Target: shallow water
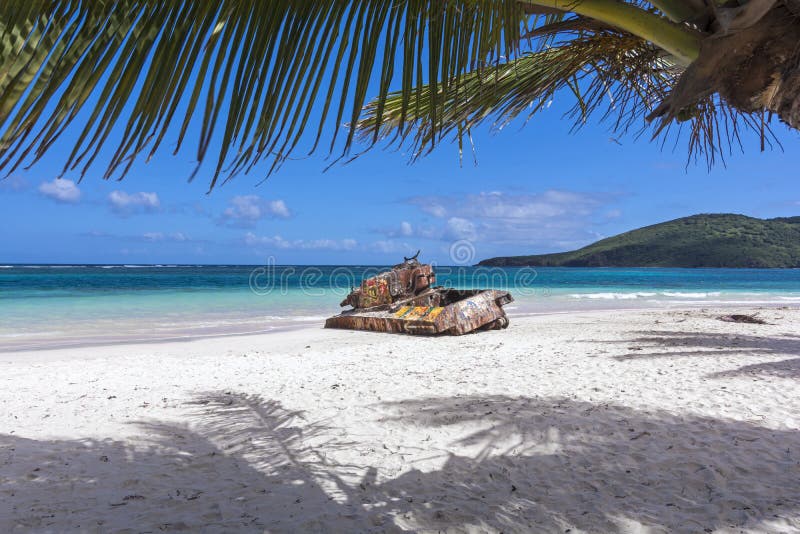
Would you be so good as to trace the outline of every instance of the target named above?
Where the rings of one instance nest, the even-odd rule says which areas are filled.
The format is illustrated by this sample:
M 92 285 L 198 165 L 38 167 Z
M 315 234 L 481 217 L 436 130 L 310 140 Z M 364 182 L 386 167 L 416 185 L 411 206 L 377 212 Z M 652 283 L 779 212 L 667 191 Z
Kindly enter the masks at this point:
M 317 266 L 35 265 L 1 265 L 0 270 L 0 350 L 137 340 L 143 341 L 268 331 L 305 325 L 321 325 L 325 317 L 338 312 L 340 302 L 354 284 L 386 268 L 373 266 Z M 438 284 L 462 288 L 487 287 L 510 290 L 517 301 L 507 307 L 510 315 L 573 310 L 735 305 L 800 305 L 800 270 L 722 269 L 554 268 L 502 268 L 437 266 Z

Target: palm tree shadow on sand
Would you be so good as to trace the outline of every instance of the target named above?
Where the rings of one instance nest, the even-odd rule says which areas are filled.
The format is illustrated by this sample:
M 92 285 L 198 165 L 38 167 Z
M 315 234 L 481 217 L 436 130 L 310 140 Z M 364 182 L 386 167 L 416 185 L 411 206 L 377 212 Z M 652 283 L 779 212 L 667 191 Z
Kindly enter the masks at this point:
M 0 437 L 0 527 L 12 529 L 108 531 L 123 527 L 122 531 L 384 532 L 419 531 L 564 532 L 569 529 L 596 532 L 627 532 L 646 527 L 654 531 L 696 532 L 737 529 L 786 531 L 800 528 L 800 432 L 776 430 L 746 422 L 681 415 L 565 399 L 468 396 L 420 399 L 377 405 L 385 414 L 378 423 L 433 433 L 448 433 L 455 424 L 477 429 L 455 439 L 450 448 L 460 452 L 443 457 L 437 469 L 419 468 L 412 459 L 396 478 L 382 476 L 382 466 L 365 463 L 342 464 L 333 459 L 347 447 L 381 447 L 380 438 L 361 437 L 358 442 L 347 442 L 332 422 L 307 422 L 302 413 L 287 411 L 277 402 L 238 393 L 199 394 L 193 402 L 193 416 L 186 424 L 138 423 L 147 441 L 135 444 L 117 441 L 37 441 L 7 435 Z M 423 443 L 405 443 L 409 450 Z
M 627 532 L 649 527 L 650 531 L 695 532 L 742 528 L 782 531 L 800 527 L 800 432 L 770 429 L 746 422 L 675 414 L 661 411 L 647 412 L 609 404 L 595 404 L 568 399 L 540 399 L 495 396 L 434 399 L 401 402 L 389 407 L 400 413 L 386 421 L 404 422 L 436 428 L 474 421 L 486 427 L 458 440 L 460 446 L 479 448 L 476 457 L 451 456 L 438 471 L 423 473 L 412 471 L 388 483 L 394 487 L 425 487 L 429 494 L 440 494 L 452 510 L 480 510 L 478 525 L 488 525 L 500 531 L 537 530 L 552 532 L 579 529 L 594 532 Z M 444 519 L 459 519 L 457 513 Z
M 151 421 L 135 423 L 144 438 L 136 443 L 110 440 L 38 441 L 5 435 L 0 438 L 0 465 L 4 466 L 0 482 L 0 532 L 16 528 L 58 532 L 66 531 L 129 532 L 158 531 L 235 531 L 249 532 L 306 530 L 321 531 L 342 521 L 359 529 L 358 516 L 348 504 L 350 487 L 341 483 L 339 473 L 346 473 L 349 466 L 328 464 L 324 454 L 345 443 L 333 444 L 325 434 L 329 427 L 305 421 L 302 413 L 286 410 L 277 402 L 250 395 L 227 393 L 201 393 L 191 402 L 193 414 L 185 425 Z M 344 492 L 344 505 L 328 495 Z M 83 504 L 78 510 L 73 507 L 76 493 Z M 25 508 L 16 503 L 34 503 Z M 323 516 L 328 525 L 316 519 Z
M 775 356 L 800 355 L 800 336 L 789 334 L 767 336 L 739 334 L 707 333 L 676 331 L 643 331 L 635 338 L 624 342 L 637 345 L 637 351 L 614 358 L 620 361 L 646 359 L 651 358 L 719 356 L 736 356 L 744 352 L 755 355 Z M 794 357 L 782 360 L 746 365 L 734 369 L 710 374 L 708 378 L 730 378 L 738 376 L 794 378 L 800 378 L 800 358 Z

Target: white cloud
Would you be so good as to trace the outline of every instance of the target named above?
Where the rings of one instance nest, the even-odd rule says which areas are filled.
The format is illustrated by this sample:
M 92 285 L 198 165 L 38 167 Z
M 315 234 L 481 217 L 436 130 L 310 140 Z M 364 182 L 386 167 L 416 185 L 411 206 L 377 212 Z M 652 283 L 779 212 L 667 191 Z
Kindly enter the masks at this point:
M 0 178 L 0 190 L 15 192 L 19 192 L 27 190 L 29 187 L 28 181 L 24 178 L 18 175 L 14 175 L 6 178 Z
M 278 235 L 272 236 L 258 236 L 250 231 L 245 234 L 245 243 L 249 246 L 253 247 L 258 246 L 264 246 L 270 248 L 304 250 L 352 250 L 356 248 L 358 244 L 356 240 L 348 238 L 339 240 L 329 239 L 306 240 L 302 239 L 292 240 L 287 240 Z
M 224 211 L 223 216 L 229 218 L 240 219 L 257 220 L 262 217 L 263 213 L 260 203 L 260 197 L 253 195 L 239 196 L 233 197 L 230 201 L 230 206 Z
M 182 232 L 146 232 L 142 234 L 118 234 L 93 230 L 80 234 L 84 236 L 101 239 L 108 239 L 117 241 L 144 242 L 154 243 L 158 242 L 187 243 L 202 243 L 206 240 L 194 239 Z
M 447 214 L 451 216 L 496 219 L 534 219 L 541 220 L 563 216 L 584 215 L 595 210 L 603 203 L 600 195 L 557 190 L 548 190 L 538 194 L 522 194 L 510 195 L 495 191 L 456 197 L 414 197 L 408 201 L 424 212 L 442 218 Z
M 412 237 L 448 241 L 466 239 L 481 244 L 483 249 L 500 249 L 518 251 L 560 250 L 584 245 L 594 240 L 597 233 L 591 228 L 598 221 L 605 221 L 622 216 L 619 210 L 609 209 L 609 204 L 617 199 L 614 195 L 586 193 L 552 189 L 534 194 L 509 194 L 498 191 L 485 192 L 461 196 L 420 196 L 408 199 L 408 203 L 418 208 L 422 213 L 434 216 L 436 220 L 427 224 L 401 224 L 400 230 L 392 230 L 384 232 L 387 237 Z M 564 247 L 568 242 L 572 246 Z
M 459 211 L 460 214 L 475 217 L 497 219 L 547 220 L 567 216 L 571 217 L 588 214 L 600 205 L 596 196 L 586 194 L 555 190 L 549 190 L 540 194 L 532 195 L 515 195 L 511 196 L 496 192 L 469 196 L 463 206 Z
M 256 195 L 244 195 L 231 198 L 228 206 L 223 212 L 219 222 L 225 225 L 241 227 L 253 227 L 257 221 L 266 218 L 287 218 L 291 217 L 291 213 L 283 200 L 274 200 L 268 201 Z
M 389 238 L 405 238 L 440 239 L 442 235 L 442 224 L 438 221 L 434 224 L 419 224 L 413 225 L 407 221 L 402 221 L 398 226 L 389 228 L 377 229 L 375 231 L 384 235 Z
M 147 241 L 160 241 L 164 239 L 164 234 L 159 232 L 152 232 L 148 233 L 144 233 L 142 237 Z
M 422 202 L 418 204 L 421 210 L 433 216 L 438 218 L 442 218 L 446 216 L 447 212 L 446 208 L 440 204 L 434 201 L 435 202 Z
M 275 200 L 268 203 L 269 212 L 276 216 L 286 218 L 290 217 L 290 213 L 286 205 L 283 200 Z
M 65 179 L 55 179 L 50 182 L 41 183 L 38 189 L 41 194 L 58 202 L 69 203 L 76 203 L 80 200 L 81 194 L 80 190 L 76 184 L 71 180 Z
M 380 240 L 372 243 L 370 247 L 378 252 L 386 254 L 406 253 L 413 252 L 412 246 L 404 242 L 399 242 L 392 240 Z
M 161 232 L 149 232 L 143 234 L 142 237 L 145 241 L 156 242 L 168 241 L 171 242 L 183 242 L 190 241 L 190 238 L 181 232 L 175 232 L 166 234 Z
M 154 192 L 139 192 L 130 194 L 123 191 L 115 190 L 109 194 L 108 199 L 112 211 L 121 215 L 128 215 L 138 212 L 148 212 L 157 210 L 160 206 L 160 201 L 158 195 Z
M 445 231 L 443 235 L 446 239 L 453 240 L 458 240 L 465 239 L 475 241 L 478 237 L 475 224 L 472 221 L 458 217 L 452 217 L 447 221 Z

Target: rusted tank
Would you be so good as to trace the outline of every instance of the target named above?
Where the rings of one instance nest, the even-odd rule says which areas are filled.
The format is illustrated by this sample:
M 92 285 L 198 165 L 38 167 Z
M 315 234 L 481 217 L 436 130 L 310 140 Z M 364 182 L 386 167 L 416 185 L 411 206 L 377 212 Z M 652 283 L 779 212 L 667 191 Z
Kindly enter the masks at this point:
M 431 265 L 418 263 L 417 254 L 387 271 L 366 279 L 342 301 L 341 307 L 349 306 L 353 308 L 326 320 L 325 327 L 427 335 L 445 334 L 460 335 L 473 331 L 505 328 L 510 324 L 502 307 L 514 299 L 508 292 L 497 290 L 461 290 L 435 286 L 435 275 Z

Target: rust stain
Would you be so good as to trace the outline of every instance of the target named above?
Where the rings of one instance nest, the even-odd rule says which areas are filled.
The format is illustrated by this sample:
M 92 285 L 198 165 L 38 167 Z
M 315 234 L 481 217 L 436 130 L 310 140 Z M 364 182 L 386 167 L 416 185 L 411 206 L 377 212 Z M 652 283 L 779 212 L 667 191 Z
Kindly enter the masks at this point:
M 459 335 L 478 330 L 499 329 L 508 327 L 508 320 L 502 307 L 514 299 L 508 292 L 496 290 L 456 290 L 433 285 L 435 278 L 431 264 L 419 264 L 415 256 L 395 266 L 390 270 L 365 280 L 344 299 L 340 305 L 353 307 L 327 320 L 324 327 L 428 335 L 442 334 Z

